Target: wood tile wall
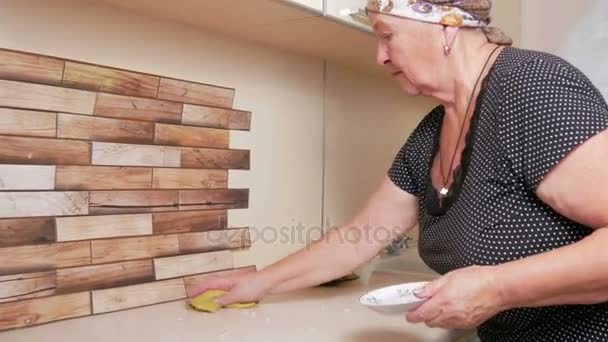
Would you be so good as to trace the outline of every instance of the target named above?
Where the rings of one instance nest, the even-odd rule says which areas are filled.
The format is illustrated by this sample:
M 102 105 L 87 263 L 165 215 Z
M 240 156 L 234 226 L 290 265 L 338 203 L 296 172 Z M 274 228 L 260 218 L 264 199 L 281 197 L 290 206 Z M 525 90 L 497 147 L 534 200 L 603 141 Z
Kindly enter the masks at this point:
M 225 274 L 255 271 L 255 266 L 234 269 L 231 251 L 251 246 L 247 227 L 228 228 L 227 211 L 248 206 L 249 189 L 228 189 L 228 169 L 249 169 L 249 151 L 229 149 L 229 130 L 250 130 L 251 112 L 232 109 L 235 90 L 227 88 L 16 51 L 0 50 L 0 331 L 183 299 L 204 279 Z

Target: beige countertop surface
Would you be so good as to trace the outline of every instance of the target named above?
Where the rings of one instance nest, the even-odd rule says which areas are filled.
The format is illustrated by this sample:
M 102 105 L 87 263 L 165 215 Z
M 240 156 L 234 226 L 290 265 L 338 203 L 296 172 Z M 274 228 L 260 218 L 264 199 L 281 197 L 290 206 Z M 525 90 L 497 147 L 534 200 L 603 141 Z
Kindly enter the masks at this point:
M 266 297 L 256 308 L 244 310 L 225 309 L 213 314 L 190 311 L 185 308 L 185 301 L 173 302 L 113 313 L 65 321 L 24 329 L 0 333 L 0 341 L 7 342 L 59 341 L 64 342 L 94 342 L 98 341 L 127 342 L 140 341 L 144 342 L 167 341 L 173 342 L 246 341 L 286 341 L 290 342 L 305 341 L 391 342 L 424 341 L 468 341 L 474 336 L 473 332 L 450 331 L 436 328 L 430 328 L 423 324 L 409 324 L 402 315 L 383 316 L 358 304 L 358 298 L 371 289 L 404 282 L 431 280 L 429 275 L 401 272 L 374 272 L 367 285 L 357 280 L 348 282 L 332 287 L 318 287 L 290 293 Z

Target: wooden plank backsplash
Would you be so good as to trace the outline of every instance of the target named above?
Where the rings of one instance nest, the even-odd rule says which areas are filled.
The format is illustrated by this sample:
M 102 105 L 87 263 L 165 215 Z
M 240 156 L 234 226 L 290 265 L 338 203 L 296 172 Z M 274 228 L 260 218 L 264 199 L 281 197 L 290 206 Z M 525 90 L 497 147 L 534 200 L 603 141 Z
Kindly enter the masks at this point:
M 26 245 L 31 245 L 54 242 L 55 240 L 55 218 L 47 217 L 43 217 L 39 218 L 0 219 L 0 248 L 4 247 Z
M 225 190 L 183 190 L 179 192 L 179 200 L 180 210 L 209 209 L 219 209 L 242 208 L 247 207 L 248 189 L 229 189 Z
M 151 188 L 152 180 L 152 168 L 125 167 L 83 166 L 71 166 L 61 165 L 56 167 L 55 184 L 55 190 L 66 190 L 70 189 L 77 190 L 103 190 L 126 189 L 144 189 Z
M 57 296 L 25 300 L 7 303 L 0 305 L 0 330 L 19 328 L 72 318 L 87 316 L 91 314 L 91 301 L 89 292 L 83 292 Z
M 155 234 L 164 234 L 177 233 L 196 232 L 223 229 L 227 227 L 227 210 L 203 210 L 201 211 L 169 212 L 153 213 L 153 228 Z
M 153 304 L 172 301 L 187 298 L 182 278 L 168 280 L 105 290 L 92 291 L 93 313 L 98 314 L 116 311 Z
M 45 85 L 0 80 L 0 106 L 30 109 L 75 113 L 91 115 L 93 112 L 96 94 L 92 92 Z
M 0 191 L 11 190 L 53 190 L 55 182 L 55 166 L 33 165 L 0 165 Z
M 130 215 L 117 215 L 95 216 L 65 217 L 56 219 L 57 242 L 96 239 L 126 236 L 151 235 L 153 231 L 152 218 L 151 214 L 134 214 Z
M 89 165 L 91 156 L 90 146 L 90 142 L 80 141 L 42 138 L 32 138 L 5 136 L 0 136 L 0 159 L 2 163 L 44 164 Z
M 95 240 L 91 242 L 92 254 L 92 260 L 93 264 L 150 258 L 174 255 L 179 255 L 179 237 L 176 235 L 155 235 L 153 236 L 115 239 Z
M 208 147 L 226 149 L 229 147 L 229 131 L 225 130 L 209 128 L 180 126 L 176 125 L 157 124 L 155 134 L 155 143 L 162 145 L 174 145 L 198 147 Z
M 154 266 L 157 280 L 172 278 L 193 274 L 215 271 L 233 267 L 233 259 L 230 251 L 218 251 L 205 253 L 181 255 L 177 256 L 154 259 Z
M 232 108 L 235 91 L 233 89 L 223 88 L 203 84 L 199 84 L 172 79 L 165 78 L 161 78 L 158 99 L 172 100 L 181 102 Z
M 181 148 L 181 166 L 187 168 L 225 169 L 249 169 L 250 163 L 250 158 L 249 151 L 243 150 L 227 150 L 217 149 L 195 148 Z
M 159 83 L 159 77 L 155 76 L 145 75 L 137 73 L 98 66 L 71 62 L 66 62 L 62 85 L 66 86 L 100 92 L 149 97 L 156 97 Z
M 4 276 L 0 276 L 0 303 L 22 299 L 34 298 L 52 295 L 56 294 L 56 271 L 48 271 L 46 272 L 19 274 Z
M 87 215 L 89 212 L 89 194 L 86 192 L 0 192 L 0 217 L 10 218 L 36 216 L 60 216 Z
M 164 123 L 174 123 L 178 124 L 181 122 L 183 106 L 182 103 L 142 98 L 99 93 L 97 99 L 95 110 L 95 115 L 116 118 L 141 120 Z
M 59 114 L 57 120 L 57 137 L 75 139 L 100 141 L 117 142 L 132 143 L 136 144 L 141 143 L 152 143 L 154 139 L 154 124 L 149 122 L 136 121 L 78 115 L 63 114 Z
M 180 234 L 180 248 L 182 252 L 187 253 L 207 252 L 230 249 L 237 249 L 251 246 L 250 245 L 249 229 L 228 229 L 226 230 L 218 230 L 203 232 Z
M 56 273 L 56 293 L 68 293 L 89 290 L 94 290 L 154 281 L 154 272 L 152 260 L 138 260 L 126 262 L 69 268 L 59 269 Z
M 22 81 L 45 84 L 58 85 L 61 83 L 65 62 L 59 59 L 8 51 L 2 51 L 0 54 L 0 79 Z
M 182 124 L 187 125 L 209 127 L 226 129 L 245 130 L 249 130 L 251 122 L 251 112 L 240 111 L 222 108 L 218 108 L 190 105 L 184 105 L 183 111 Z
M 10 260 L 10 263 L 5 263 L 0 265 L 0 275 L 47 270 L 64 267 L 87 265 L 91 263 L 91 255 L 90 242 L 75 242 L 25 246 L 0 248 L 0 260 Z
M 219 188 L 226 188 L 228 180 L 228 170 L 185 169 L 155 168 L 152 181 L 154 189 L 193 189 L 208 188 L 212 189 Z
M 153 190 L 131 191 L 122 190 L 120 191 L 94 191 L 90 193 L 90 210 L 91 214 L 127 213 L 136 212 L 141 212 L 170 211 L 178 210 L 179 198 L 179 193 L 175 190 Z
M 0 49 L 0 331 L 90 315 L 110 312 L 185 298 L 187 292 L 209 277 L 255 271 L 255 267 L 234 270 L 232 250 L 251 247 L 249 228 L 229 226 L 228 211 L 249 207 L 249 190 L 229 188 L 229 169 L 250 169 L 250 151 L 230 149 L 230 130 L 250 130 L 251 112 L 232 108 L 236 89 L 66 59 Z
M 50 112 L 24 110 L 5 108 L 0 108 L 0 134 L 9 135 L 17 135 L 37 137 L 56 137 L 56 125 L 57 117 L 56 113 Z

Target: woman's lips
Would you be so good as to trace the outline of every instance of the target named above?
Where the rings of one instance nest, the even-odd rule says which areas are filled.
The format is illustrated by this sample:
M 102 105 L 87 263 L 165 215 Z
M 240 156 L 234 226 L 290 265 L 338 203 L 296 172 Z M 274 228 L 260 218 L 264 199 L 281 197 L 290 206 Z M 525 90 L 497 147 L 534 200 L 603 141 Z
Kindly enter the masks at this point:
M 401 71 L 396 71 L 391 73 L 392 76 L 396 76 L 402 73 Z

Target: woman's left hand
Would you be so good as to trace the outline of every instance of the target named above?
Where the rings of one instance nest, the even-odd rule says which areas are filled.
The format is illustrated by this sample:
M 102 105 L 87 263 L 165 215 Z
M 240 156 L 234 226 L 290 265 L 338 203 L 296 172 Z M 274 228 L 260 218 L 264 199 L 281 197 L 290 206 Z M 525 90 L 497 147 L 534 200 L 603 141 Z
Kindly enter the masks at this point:
M 406 319 L 413 324 L 423 322 L 430 327 L 435 327 L 459 329 L 471 329 L 476 327 L 499 312 L 505 310 L 504 303 L 499 285 L 495 279 L 493 266 L 473 266 L 451 272 L 430 283 L 421 291 L 415 294 L 421 298 L 429 298 L 425 303 L 407 314 Z

